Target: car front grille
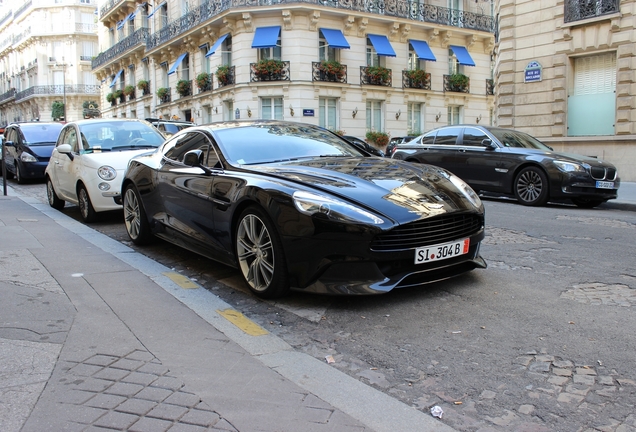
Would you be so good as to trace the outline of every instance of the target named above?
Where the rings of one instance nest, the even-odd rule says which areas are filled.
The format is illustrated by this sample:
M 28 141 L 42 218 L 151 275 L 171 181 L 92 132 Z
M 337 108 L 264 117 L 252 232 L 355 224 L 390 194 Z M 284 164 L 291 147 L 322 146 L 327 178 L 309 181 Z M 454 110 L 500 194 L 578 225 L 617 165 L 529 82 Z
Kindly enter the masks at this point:
M 607 180 L 612 181 L 616 179 L 617 172 L 615 168 L 611 167 L 606 168 L 604 167 L 591 167 L 591 176 L 596 180 Z
M 400 251 L 413 248 L 449 242 L 462 239 L 478 233 L 483 226 L 483 218 L 475 214 L 455 214 L 440 216 L 428 219 L 420 220 L 398 227 L 375 237 L 371 244 L 371 250 L 382 252 Z

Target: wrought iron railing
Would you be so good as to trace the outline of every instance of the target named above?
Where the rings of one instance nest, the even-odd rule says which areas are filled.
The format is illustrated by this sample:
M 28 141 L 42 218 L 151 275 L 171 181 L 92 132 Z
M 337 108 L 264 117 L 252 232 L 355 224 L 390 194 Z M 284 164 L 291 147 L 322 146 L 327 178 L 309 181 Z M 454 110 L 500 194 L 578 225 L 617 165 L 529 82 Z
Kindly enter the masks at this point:
M 427 90 L 431 90 L 431 74 L 426 72 L 422 70 L 402 70 L 402 80 L 403 88 L 410 88 Z
M 15 88 L 11 88 L 11 89 L 1 95 L 0 96 L 0 103 L 4 101 L 15 97 L 16 93 L 16 89 Z
M 34 86 L 15 94 L 15 100 L 18 101 L 34 95 L 46 95 L 81 94 L 94 94 L 92 95 L 100 94 L 100 85 L 94 85 L 80 84 L 72 85 L 69 84 L 65 85 L 56 85 Z
M 205 73 L 201 72 L 197 77 L 196 81 L 196 85 L 198 90 L 198 94 L 209 91 L 211 91 L 213 86 L 213 77 L 212 79 L 213 74 L 209 73 Z M 206 76 L 206 80 L 205 81 L 201 78 L 205 75 Z
M 571 22 L 600 16 L 608 14 L 621 12 L 619 6 L 620 0 L 566 0 L 565 3 L 564 18 L 564 22 Z
M 261 71 L 258 67 L 259 63 L 250 63 L 250 82 L 269 81 L 290 81 L 290 72 L 289 74 L 290 62 L 288 61 L 281 61 L 282 65 L 280 69 L 275 71 Z
M 127 52 L 132 49 L 146 42 L 149 32 L 148 28 L 140 28 L 130 35 L 112 47 L 96 56 L 92 61 L 92 69 L 97 68 L 109 62 L 116 57 Z
M 343 83 L 347 82 L 347 65 L 339 65 L 342 67 L 338 70 L 331 71 L 325 70 L 322 66 L 322 62 L 312 62 L 312 81 L 332 82 Z
M 191 96 L 192 94 L 192 80 L 180 80 L 177 82 L 177 86 L 176 88 L 177 92 L 181 98 Z
M 100 9 L 100 18 L 104 16 L 109 12 L 119 5 L 123 0 L 110 0 L 104 4 Z
M 371 85 L 392 87 L 392 69 L 381 68 L 382 72 L 378 73 L 377 67 L 360 66 L 360 83 L 364 85 Z
M 470 80 L 468 77 L 465 84 L 458 84 L 454 83 L 451 79 L 451 75 L 444 75 L 443 78 L 444 91 L 457 92 L 466 93 L 470 93 Z
M 141 97 L 143 97 L 151 94 L 151 81 L 147 80 L 148 85 L 147 86 L 142 88 L 141 91 L 142 92 Z
M 6 14 L 1 17 L 0 18 L 0 26 L 6 22 L 12 15 L 12 11 L 10 9 Z
M 494 95 L 494 80 L 492 79 L 486 79 L 486 95 Z
M 491 16 L 426 4 L 421 4 L 420 1 L 396 0 L 389 2 L 382 0 L 220 0 L 208 0 L 176 20 L 169 23 L 163 28 L 149 37 L 146 44 L 148 50 L 174 39 L 198 25 L 231 8 L 259 7 L 259 6 L 280 4 L 284 5 L 301 3 L 319 6 L 327 6 L 340 9 L 371 13 L 444 25 L 494 33 L 495 29 L 495 19 Z M 106 4 L 102 9 L 101 15 L 105 14 Z M 109 4 L 115 1 L 111 0 Z
M 220 88 L 226 86 L 235 84 L 235 66 L 230 66 L 229 69 L 228 74 L 222 79 L 217 76 L 217 84 L 218 82 L 217 88 Z
M 167 90 L 164 94 L 163 92 L 160 94 L 158 93 L 159 104 L 161 104 L 171 102 L 171 88 L 164 88 Z M 159 93 L 159 90 L 162 90 L 160 88 L 158 91 Z
M 75 30 L 76 32 L 89 33 L 96 33 L 97 29 L 97 25 L 92 23 L 86 23 L 76 22 L 75 25 Z

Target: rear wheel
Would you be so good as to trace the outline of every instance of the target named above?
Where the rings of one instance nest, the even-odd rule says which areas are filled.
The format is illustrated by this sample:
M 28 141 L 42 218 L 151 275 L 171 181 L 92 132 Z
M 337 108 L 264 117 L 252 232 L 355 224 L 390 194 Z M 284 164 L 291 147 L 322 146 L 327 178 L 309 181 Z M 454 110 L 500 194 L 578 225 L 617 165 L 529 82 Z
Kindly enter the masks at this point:
M 580 197 L 578 198 L 572 198 L 573 203 L 579 207 L 582 208 L 592 208 L 596 207 L 606 201 L 604 200 L 589 198 Z
M 525 168 L 520 171 L 515 180 L 514 187 L 514 192 L 517 199 L 522 205 L 531 206 L 539 206 L 543 205 L 547 202 L 549 194 L 549 188 L 546 174 L 540 168 L 530 166 Z
M 287 276 L 284 253 L 277 231 L 267 214 L 261 209 L 255 206 L 250 206 L 241 213 L 235 234 L 235 249 L 240 271 L 249 288 L 258 296 L 264 298 L 275 298 L 285 295 L 289 290 L 289 282 Z
M 90 198 L 85 186 L 81 185 L 77 189 L 78 202 L 81 215 L 84 222 L 89 223 L 94 222 L 96 218 L 96 213 L 91 202 Z
M 47 176 L 46 181 L 46 186 L 47 198 L 49 205 L 53 208 L 57 210 L 62 210 L 65 205 L 65 201 L 60 199 L 56 193 L 53 186 L 51 179 Z
M 124 220 L 127 233 L 132 242 L 137 245 L 144 245 L 150 243 L 152 236 L 149 223 L 147 219 L 139 193 L 133 185 L 128 185 L 125 189 L 123 196 L 123 200 Z

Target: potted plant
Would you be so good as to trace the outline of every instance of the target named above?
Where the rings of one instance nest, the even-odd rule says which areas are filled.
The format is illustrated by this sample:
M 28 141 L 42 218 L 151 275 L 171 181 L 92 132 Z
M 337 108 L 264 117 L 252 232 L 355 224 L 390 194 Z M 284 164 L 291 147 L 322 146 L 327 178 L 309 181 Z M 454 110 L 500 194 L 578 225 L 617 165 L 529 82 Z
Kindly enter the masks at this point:
M 449 89 L 452 91 L 462 91 L 466 89 L 469 83 L 469 79 L 466 75 L 459 73 L 449 75 L 448 79 Z
M 211 79 L 210 74 L 206 73 L 200 73 L 196 78 L 196 82 L 197 86 L 200 91 L 206 91 L 211 89 Z
M 160 100 L 160 101 L 164 101 L 169 94 L 169 88 L 164 87 L 157 89 L 157 95 Z
M 426 71 L 419 69 L 414 70 L 407 70 L 405 73 L 406 77 L 409 79 L 411 88 L 427 88 L 429 80 L 430 74 L 425 72 Z
M 123 91 L 123 94 L 129 97 L 129 100 L 135 97 L 135 87 L 131 85 L 129 85 L 125 87 Z
M 389 136 L 387 133 L 374 131 L 370 131 L 366 133 L 366 137 L 367 141 L 375 147 L 384 152 L 386 152 L 386 148 L 389 142 Z
M 120 100 L 120 102 L 124 102 L 124 94 L 122 90 L 120 89 L 115 91 L 114 90 L 113 94 L 115 98 Z
M 344 75 L 345 71 L 345 67 L 339 62 L 334 60 L 328 61 L 322 61 L 319 66 L 319 70 L 324 74 L 327 79 L 337 81 L 341 80 Z
M 389 80 L 391 76 L 391 72 L 390 69 L 385 68 L 381 66 L 372 66 L 367 68 L 366 72 L 369 83 L 379 85 L 385 85 Z
M 148 94 L 149 90 L 149 81 L 145 80 L 139 80 L 137 84 L 137 88 L 143 92 L 143 96 L 144 95 Z
M 184 97 L 185 96 L 189 96 L 191 93 L 191 85 L 190 81 L 186 80 L 179 80 L 176 85 L 176 89 L 180 96 Z
M 228 65 L 222 65 L 217 68 L 215 74 L 220 85 L 226 85 L 230 83 L 230 66 Z
M 106 94 L 106 99 L 111 105 L 115 105 L 116 103 L 116 98 L 114 93 L 113 92 Z
M 257 77 L 261 79 L 268 78 L 278 78 L 282 72 L 284 66 L 284 62 L 279 60 L 271 59 L 264 59 L 257 62 L 254 66 L 254 72 Z

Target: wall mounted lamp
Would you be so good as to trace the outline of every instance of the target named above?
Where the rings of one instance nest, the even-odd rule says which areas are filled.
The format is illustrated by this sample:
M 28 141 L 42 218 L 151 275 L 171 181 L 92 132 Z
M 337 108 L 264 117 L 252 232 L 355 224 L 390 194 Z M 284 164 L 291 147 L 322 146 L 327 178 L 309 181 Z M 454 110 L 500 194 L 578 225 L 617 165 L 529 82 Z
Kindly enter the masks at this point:
M 478 114 L 480 115 L 476 118 L 476 123 L 479 123 L 482 118 L 482 114 Z
M 214 113 L 217 114 L 218 114 L 218 107 L 215 106 L 214 109 Z
M 291 104 L 289 106 L 290 115 L 293 117 L 295 113 L 293 108 Z
M 435 116 L 435 120 L 436 122 L 440 120 L 438 119 L 440 119 L 442 114 L 441 115 L 441 111 Z
M 358 112 L 358 108 L 356 107 L 352 112 L 352 117 L 355 118 Z
M 250 117 L 251 119 L 252 113 L 252 112 L 250 108 L 249 107 L 248 105 L 247 107 L 247 113 L 248 117 Z
M 395 115 L 395 119 L 398 120 L 401 114 L 401 110 L 399 108 Z

